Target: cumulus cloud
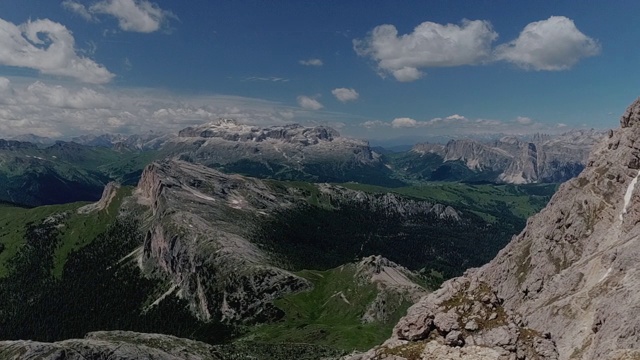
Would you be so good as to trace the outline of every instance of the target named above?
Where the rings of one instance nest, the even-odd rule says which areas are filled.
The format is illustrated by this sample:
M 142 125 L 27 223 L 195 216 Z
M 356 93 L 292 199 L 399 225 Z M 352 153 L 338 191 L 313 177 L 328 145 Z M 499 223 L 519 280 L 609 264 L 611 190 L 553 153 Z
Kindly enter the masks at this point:
M 115 76 L 104 67 L 87 57 L 79 55 L 75 49 L 75 40 L 72 34 L 65 26 L 47 19 L 31 21 L 18 25 L 0 19 L 0 65 L 29 68 L 37 70 L 44 74 L 69 77 L 76 79 L 83 82 L 99 84 L 108 82 Z
M 355 89 L 351 88 L 336 88 L 331 91 L 332 94 L 340 101 L 344 103 L 357 100 L 359 98 L 359 94 Z
M 515 121 L 519 124 L 524 125 L 529 125 L 533 123 L 534 122 L 533 119 L 532 119 L 528 117 L 518 116 Z
M 317 66 L 315 67 L 323 66 L 323 62 L 321 59 L 315 58 L 311 58 L 309 59 L 305 60 L 301 60 L 298 62 L 302 65 L 309 66 Z
M 351 115 L 311 110 L 260 99 L 233 96 L 213 95 L 183 95 L 151 89 L 119 88 L 63 83 L 53 83 L 47 80 L 35 81 L 25 78 L 12 78 L 0 77 L 0 135 L 7 136 L 31 133 L 42 136 L 57 137 L 69 137 L 90 133 L 97 134 L 112 132 L 128 134 L 145 132 L 151 130 L 158 132 L 175 132 L 183 128 L 222 118 L 233 118 L 240 122 L 255 125 L 270 125 L 296 122 L 306 124 L 323 123 L 338 127 L 352 119 Z
M 72 0 L 64 0 L 61 4 L 63 8 L 76 14 L 88 21 L 94 20 L 93 16 L 84 5 L 76 1 Z
M 498 37 L 498 33 L 494 31 L 490 22 L 481 20 L 463 20 L 460 25 L 450 24 L 443 25 L 431 22 L 425 22 L 417 26 L 411 33 L 400 35 L 394 25 L 381 25 L 374 28 L 365 39 L 353 39 L 354 49 L 358 55 L 369 58 L 377 64 L 378 73 L 382 76 L 392 75 L 397 81 L 408 82 L 417 80 L 425 75 L 422 69 L 433 67 L 444 67 L 485 64 L 498 61 L 508 61 L 524 69 L 553 71 L 569 69 L 583 58 L 596 55 L 600 52 L 600 46 L 597 41 L 579 31 L 572 20 L 563 16 L 553 16 L 548 19 L 527 24 L 517 39 L 493 48 L 493 43 Z
M 313 98 L 307 96 L 301 95 L 297 97 L 297 101 L 300 107 L 301 107 L 308 110 L 318 110 L 323 108 L 323 106 L 320 102 Z
M 419 25 L 409 34 L 399 35 L 395 25 L 380 25 L 373 29 L 366 38 L 353 40 L 354 48 L 358 55 L 368 57 L 376 62 L 381 73 L 393 75 L 398 81 L 412 81 L 422 77 L 422 72 L 418 69 L 429 67 L 443 67 L 476 64 L 488 59 L 491 54 L 491 44 L 498 36 L 488 21 L 476 20 L 463 20 L 460 25 L 450 24 L 443 25 L 431 22 L 425 22 Z
M 430 135 L 466 135 L 489 134 L 531 134 L 540 132 L 547 133 L 557 133 L 566 129 L 566 124 L 546 124 L 537 122 L 530 118 L 521 116 L 511 120 L 505 121 L 496 119 L 470 118 L 457 114 L 454 114 L 446 117 L 438 117 L 426 120 L 417 120 L 412 118 L 404 117 L 396 118 L 390 121 L 371 120 L 360 123 L 361 126 L 371 131 L 386 127 L 392 127 L 397 134 L 407 134 L 415 135 L 418 128 L 423 130 Z
M 444 118 L 447 120 L 465 120 L 467 119 L 463 116 L 458 114 L 454 114 Z
M 384 122 L 380 120 L 369 120 L 359 124 L 363 127 L 368 128 L 366 129 L 371 129 L 382 126 L 390 126 L 390 124 L 386 122 Z
M 404 67 L 396 70 L 392 70 L 392 74 L 397 81 L 404 82 L 409 82 L 417 80 L 421 78 L 425 74 L 416 68 L 412 67 Z
M 62 7 L 76 14 L 88 21 L 96 20 L 96 15 L 107 15 L 115 17 L 118 21 L 119 28 L 124 31 L 147 33 L 158 31 L 165 26 L 170 18 L 177 18 L 172 12 L 161 9 L 158 5 L 147 0 L 101 0 L 88 7 L 74 0 L 66 0 L 62 2 Z
M 496 60 L 505 60 L 525 69 L 555 71 L 568 69 L 577 63 L 580 59 L 596 55 L 600 52 L 600 46 L 597 41 L 580 32 L 572 20 L 563 16 L 553 16 L 548 19 L 528 24 L 520 34 L 518 38 L 506 44 L 498 46 L 495 51 Z
M 404 117 L 402 118 L 396 118 L 392 120 L 391 125 L 394 128 L 416 127 L 420 125 L 419 122 L 413 119 Z
M 38 81 L 27 87 L 23 94 L 21 101 L 30 105 L 45 104 L 52 107 L 76 109 L 112 108 L 114 105 L 113 101 L 103 94 L 96 92 L 95 90 L 84 87 L 76 90 L 71 90 L 60 85 L 52 86 L 47 85 L 42 82 Z

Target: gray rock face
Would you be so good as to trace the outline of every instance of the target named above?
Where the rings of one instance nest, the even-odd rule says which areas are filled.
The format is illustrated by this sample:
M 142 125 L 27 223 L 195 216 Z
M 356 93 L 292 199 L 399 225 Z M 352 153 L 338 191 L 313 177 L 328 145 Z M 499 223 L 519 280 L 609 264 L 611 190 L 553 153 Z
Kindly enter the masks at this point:
M 375 212 L 390 213 L 395 213 L 405 216 L 434 214 L 441 219 L 449 218 L 457 221 L 461 220 L 460 214 L 452 207 L 441 204 L 404 198 L 394 193 L 374 194 L 366 193 L 362 191 L 352 190 L 339 186 L 328 184 L 318 184 L 320 191 L 326 194 L 339 197 L 348 201 L 356 202 L 366 204 Z
M 106 209 L 111 203 L 117 194 L 117 192 L 120 187 L 120 185 L 114 182 L 109 182 L 105 187 L 103 191 L 102 195 L 99 201 L 95 203 L 89 204 L 79 208 L 77 212 L 81 214 L 85 214 L 89 213 L 96 212 Z
M 395 263 L 381 256 L 370 256 L 361 260 L 356 266 L 356 279 L 361 283 L 371 283 L 377 286 L 378 293 L 375 299 L 368 307 L 365 313 L 362 317 L 362 323 L 368 323 L 377 322 L 384 323 L 389 320 L 389 316 L 405 302 L 414 303 L 427 293 L 425 289 L 415 283 L 413 279 L 417 278 L 417 275 L 406 268 Z
M 381 181 L 392 181 L 386 178 L 390 170 L 385 167 L 379 154 L 372 151 L 367 142 L 343 137 L 335 130 L 326 126 L 306 127 L 295 124 L 280 126 L 262 127 L 239 124 L 232 120 L 222 120 L 195 127 L 187 128 L 179 132 L 179 136 L 166 142 L 163 151 L 188 161 L 226 170 L 264 177 L 274 177 L 284 179 L 304 179 L 322 182 L 327 181 L 362 181 L 367 170 L 374 170 Z M 377 179 L 369 177 L 370 182 Z
M 549 359 L 628 359 L 640 357 L 640 319 L 634 315 L 640 306 L 640 272 L 636 263 L 640 253 L 640 220 L 640 192 L 636 187 L 640 165 L 640 101 L 636 100 L 621 118 L 621 128 L 611 131 L 593 150 L 585 169 L 578 177 L 563 184 L 545 209 L 528 220 L 527 227 L 516 237 L 487 265 L 467 272 L 463 277 L 450 280 L 439 290 L 421 299 L 395 327 L 393 338 L 381 347 L 368 353 L 369 358 L 378 358 L 395 343 L 429 338 L 435 328 L 433 320 L 453 307 L 463 323 L 469 315 L 475 318 L 478 329 L 466 335 L 464 347 L 475 346 L 506 352 L 504 358 Z M 426 346 L 421 359 L 430 359 L 426 351 Z M 466 359 L 475 359 L 471 353 Z
M 279 262 L 249 240 L 259 221 L 282 209 L 286 209 L 302 203 L 307 204 L 307 199 L 292 189 L 283 190 L 259 179 L 225 174 L 204 166 L 176 160 L 150 164 L 143 173 L 135 194 L 136 202 L 148 208 L 148 230 L 139 261 L 145 270 L 168 276 L 180 295 L 188 299 L 194 311 L 203 319 L 220 319 L 233 322 L 273 319 L 279 314 L 272 301 L 287 294 L 309 289 L 311 285 L 308 281 L 276 266 Z M 357 202 L 377 211 L 403 215 L 435 215 L 441 218 L 460 220 L 460 216 L 455 209 L 438 204 L 402 198 L 392 194 L 371 194 L 326 184 L 316 184 L 317 191 L 342 203 Z M 360 276 L 388 290 L 379 299 L 383 304 L 386 294 L 402 294 L 401 299 L 416 300 L 422 294 L 408 278 L 413 275 L 407 270 L 382 258 L 375 258 L 360 265 Z M 384 317 L 389 307 L 373 305 L 370 314 L 362 319 Z
M 47 343 L 28 341 L 0 341 L 0 357 L 4 360 L 77 360 L 100 359 L 139 360 L 222 360 L 213 346 L 201 342 L 159 334 L 145 334 L 130 332 L 115 331 L 90 333 L 83 339 L 74 339 L 51 343 Z
M 253 217 L 263 216 L 275 208 L 289 206 L 292 199 L 276 198 L 270 189 L 259 180 L 223 174 L 205 167 L 188 163 L 170 161 L 152 164 L 145 169 L 137 190 L 138 203 L 150 206 L 152 221 L 145 242 L 141 261 L 145 268 L 159 270 L 170 277 L 173 283 L 179 287 L 182 295 L 190 299 L 194 309 L 203 319 L 220 318 L 229 321 L 251 320 L 273 317 L 271 301 L 288 293 L 300 291 L 310 287 L 308 281 L 271 265 L 268 256 L 246 239 L 250 232 Z
M 450 161 L 461 161 L 471 170 L 482 172 L 497 173 L 496 181 L 519 184 L 526 183 L 549 182 L 559 182 L 567 180 L 577 175 L 584 167 L 592 147 L 604 135 L 596 131 L 575 130 L 558 136 L 538 135 L 526 141 L 510 136 L 504 137 L 499 140 L 491 142 L 481 142 L 467 139 L 461 140 L 451 140 L 446 145 L 430 144 L 419 144 L 413 147 L 412 151 L 421 154 L 433 153 L 441 156 L 445 162 Z

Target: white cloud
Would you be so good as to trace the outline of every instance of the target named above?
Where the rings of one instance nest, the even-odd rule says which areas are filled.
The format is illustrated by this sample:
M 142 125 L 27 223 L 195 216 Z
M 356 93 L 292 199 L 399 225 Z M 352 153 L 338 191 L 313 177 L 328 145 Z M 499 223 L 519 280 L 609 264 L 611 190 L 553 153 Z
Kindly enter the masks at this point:
M 248 77 L 241 79 L 241 81 L 246 82 L 260 81 L 277 82 L 288 82 L 291 80 L 286 78 L 278 77 L 270 76 L 272 77 Z
M 359 94 L 358 93 L 355 89 L 351 88 L 336 88 L 331 91 L 332 94 L 340 101 L 344 103 L 350 101 L 354 101 L 358 99 L 359 98 Z
M 390 126 L 390 124 L 386 122 L 384 122 L 380 120 L 369 120 L 359 124 L 363 127 L 368 128 L 366 129 L 371 129 L 382 126 Z
M 454 114 L 447 117 L 445 118 L 448 120 L 464 120 L 467 119 L 463 116 L 458 114 Z
M 403 67 L 403 68 L 395 70 L 391 72 L 394 77 L 397 81 L 404 82 L 409 82 L 417 80 L 423 77 L 424 73 L 416 68 L 412 67 Z
M 90 21 L 94 20 L 93 16 L 92 15 L 83 4 L 73 0 L 64 0 L 61 5 L 67 10 L 72 12 L 75 13 L 83 18 L 88 21 Z
M 321 59 L 315 58 L 311 58 L 311 59 L 305 60 L 301 60 L 298 62 L 302 65 L 309 66 L 317 66 L 315 67 L 323 66 L 323 62 Z
M 553 16 L 548 19 L 528 24 L 520 34 L 518 38 L 506 44 L 498 46 L 495 51 L 496 60 L 505 60 L 525 69 L 540 70 L 565 70 L 570 68 L 582 58 L 597 55 L 600 51 L 600 46 L 596 41 L 579 31 L 572 20 L 563 16 Z
M 391 122 L 391 126 L 394 128 L 403 128 L 407 127 L 408 128 L 412 127 L 416 127 L 420 125 L 416 120 L 409 118 L 403 117 L 405 118 L 396 118 Z
M 68 83 L 53 83 L 46 80 L 36 81 L 26 78 L 10 78 L 0 77 L 0 133 L 2 137 L 30 133 L 42 136 L 58 137 L 62 136 L 69 137 L 89 133 L 99 134 L 107 132 L 126 133 L 142 133 L 152 130 L 156 132 L 175 132 L 183 128 L 222 118 L 233 118 L 240 122 L 255 125 L 270 125 L 296 122 L 306 124 L 328 124 L 339 127 L 353 120 L 353 116 L 338 113 L 308 110 L 275 102 L 252 98 L 218 95 L 180 95 L 160 90 L 93 86 Z
M 380 25 L 373 29 L 367 38 L 353 40 L 355 51 L 361 56 L 366 56 L 377 62 L 378 67 L 382 74 L 392 74 L 398 81 L 413 81 L 423 76 L 418 68 L 433 67 L 441 67 L 467 65 L 480 63 L 490 58 L 491 52 L 491 45 L 498 35 L 492 28 L 488 21 L 477 20 L 473 21 L 463 20 L 461 25 L 451 24 L 443 25 L 431 22 L 425 22 L 417 26 L 412 33 L 399 36 L 396 27 L 392 25 Z
M 60 85 L 52 86 L 47 85 L 42 82 L 38 81 L 27 87 L 23 93 L 21 101 L 32 105 L 45 104 L 52 107 L 62 108 L 79 109 L 110 108 L 115 104 L 106 96 L 91 89 L 85 87 L 75 90 L 71 90 Z
M 166 24 L 169 18 L 174 18 L 176 17 L 172 12 L 161 9 L 158 5 L 147 0 L 102 0 L 89 7 L 88 12 L 91 14 L 103 14 L 110 15 L 118 19 L 120 29 L 133 32 L 150 33 L 160 30 L 162 26 Z
M 569 69 L 583 58 L 597 55 L 601 51 L 598 42 L 579 31 L 572 20 L 563 16 L 553 16 L 548 19 L 527 24 L 517 39 L 492 49 L 492 45 L 498 36 L 488 21 L 480 20 L 463 20 L 460 25 L 425 22 L 417 26 L 411 33 L 399 35 L 395 26 L 386 24 L 375 27 L 365 39 L 353 39 L 353 47 L 358 55 L 369 58 L 377 64 L 379 74 L 383 76 L 392 75 L 397 81 L 406 82 L 414 81 L 426 75 L 421 69 L 432 67 L 445 67 L 484 64 L 497 61 L 508 61 L 524 69 L 553 71 Z
M 318 110 L 323 108 L 323 105 L 312 97 L 302 95 L 297 97 L 297 101 L 300 107 L 301 107 L 308 110 Z
M 458 136 L 463 135 L 494 134 L 514 134 L 555 133 L 559 131 L 566 131 L 567 124 L 546 124 L 537 122 L 527 117 L 518 117 L 514 120 L 504 121 L 496 119 L 485 119 L 481 118 L 471 119 L 458 114 L 454 114 L 446 117 L 438 117 L 427 120 L 417 120 L 406 117 L 396 118 L 388 122 L 377 120 L 371 120 L 360 123 L 359 125 L 371 131 L 387 127 L 394 128 L 394 134 L 417 135 L 419 131 L 424 131 L 424 135 L 454 135 Z
M 518 116 L 515 121 L 519 124 L 524 125 L 529 125 L 533 123 L 534 122 L 533 119 L 532 119 L 528 117 Z
M 109 82 L 114 76 L 103 66 L 86 57 L 78 55 L 75 49 L 75 40 L 71 33 L 65 26 L 47 19 L 31 21 L 18 25 L 0 19 L 0 65 L 20 67 L 35 69 L 45 74 L 70 77 L 83 82 L 100 84 Z

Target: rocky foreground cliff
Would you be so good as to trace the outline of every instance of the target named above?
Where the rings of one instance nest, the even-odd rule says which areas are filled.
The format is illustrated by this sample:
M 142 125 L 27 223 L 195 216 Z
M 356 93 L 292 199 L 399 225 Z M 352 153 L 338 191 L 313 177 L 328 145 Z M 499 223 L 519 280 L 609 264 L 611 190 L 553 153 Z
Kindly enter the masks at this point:
M 610 131 L 591 153 L 585 169 L 578 177 L 563 184 L 544 210 L 530 218 L 524 231 L 516 237 L 489 264 L 446 282 L 439 290 L 421 299 L 396 326 L 391 339 L 381 346 L 352 359 L 381 359 L 392 355 L 397 359 L 640 359 L 640 319 L 635 315 L 640 305 L 640 274 L 638 268 L 640 225 L 640 191 L 636 188 L 640 167 L 640 98 L 628 108 L 622 117 L 620 128 Z

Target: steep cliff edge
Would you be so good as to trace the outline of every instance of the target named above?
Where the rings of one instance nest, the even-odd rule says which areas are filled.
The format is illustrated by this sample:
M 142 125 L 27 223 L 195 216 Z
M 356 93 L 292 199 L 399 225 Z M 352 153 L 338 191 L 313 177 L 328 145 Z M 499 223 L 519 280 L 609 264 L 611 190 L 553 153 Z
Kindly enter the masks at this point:
M 150 227 L 145 239 L 142 263 L 147 269 L 156 269 L 169 276 L 184 296 L 191 300 L 194 310 L 204 319 L 219 318 L 236 321 L 266 320 L 277 316 L 277 311 L 271 304 L 272 300 L 285 294 L 309 288 L 310 284 L 305 280 L 291 273 L 270 265 L 266 255 L 247 239 L 252 223 L 252 217 L 262 216 L 277 207 L 290 205 L 287 199 L 279 199 L 270 195 L 268 188 L 258 180 L 223 174 L 208 168 L 184 162 L 169 162 L 150 164 L 143 173 L 137 190 L 138 202 L 149 205 L 152 213 Z
M 516 237 L 488 264 L 445 283 L 441 289 L 421 299 L 395 327 L 392 338 L 382 346 L 358 357 L 371 359 L 393 354 L 401 358 L 424 359 L 454 357 L 464 359 L 628 359 L 640 357 L 640 320 L 634 315 L 640 304 L 640 272 L 637 265 L 640 249 L 639 237 L 640 193 L 635 189 L 640 167 L 640 98 L 628 108 L 621 119 L 621 128 L 612 131 L 593 149 L 585 169 L 578 177 L 563 184 L 545 209 L 530 219 L 522 233 Z
M 250 322 L 276 319 L 283 315 L 271 302 L 288 294 L 310 289 L 311 285 L 309 281 L 287 270 L 302 270 L 290 265 L 294 261 L 310 265 L 312 259 L 301 258 L 297 249 L 303 246 L 295 238 L 293 244 L 286 243 L 291 237 L 287 229 L 301 224 L 281 215 L 303 213 L 301 220 L 314 221 L 314 214 L 330 214 L 341 206 L 363 211 L 362 216 L 373 212 L 389 219 L 412 221 L 408 226 L 415 228 L 414 219 L 426 219 L 430 224 L 441 223 L 453 226 L 462 221 L 461 215 L 450 206 L 405 198 L 395 194 L 370 194 L 329 184 L 307 184 L 302 188 L 236 175 L 228 175 L 204 166 L 177 160 L 152 163 L 145 169 L 134 195 L 138 203 L 147 207 L 147 232 L 139 261 L 145 270 L 168 278 L 173 285 L 172 289 L 191 302 L 192 310 L 205 320 L 216 319 L 233 322 Z M 335 266 L 350 262 L 365 245 L 348 238 L 350 242 L 330 251 L 342 252 Z M 323 237 L 309 246 L 323 246 L 339 236 L 344 237 L 350 233 L 343 228 L 344 234 L 321 233 Z M 322 204 L 311 205 L 306 191 L 311 191 Z M 275 239 L 279 244 L 263 237 L 280 231 L 285 233 Z M 309 255 L 319 258 L 327 254 L 315 250 Z M 306 237 L 310 229 L 302 228 L 304 234 L 294 233 Z

